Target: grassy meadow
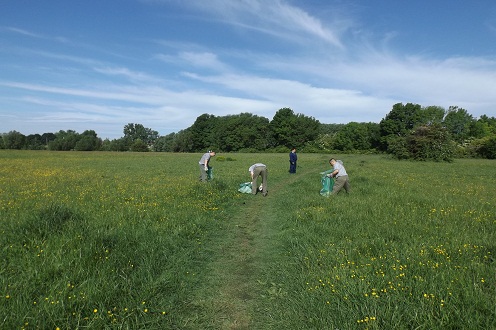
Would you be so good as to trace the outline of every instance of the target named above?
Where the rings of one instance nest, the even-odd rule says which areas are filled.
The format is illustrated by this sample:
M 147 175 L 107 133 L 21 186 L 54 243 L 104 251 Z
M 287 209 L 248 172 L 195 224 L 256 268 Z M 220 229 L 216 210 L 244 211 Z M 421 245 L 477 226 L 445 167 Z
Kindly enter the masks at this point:
M 496 162 L 489 160 L 460 159 L 452 163 L 400 162 L 376 155 L 345 155 L 299 154 L 297 174 L 289 174 L 288 154 L 218 154 L 213 158 L 214 180 L 206 183 L 198 183 L 200 154 L 13 151 L 0 150 L 0 289 L 0 329 L 428 329 L 496 329 Z M 332 156 L 343 160 L 350 177 L 352 194 L 320 197 L 320 173 L 330 168 L 327 160 Z M 248 167 L 257 161 L 268 165 L 268 197 L 238 193 L 239 184 L 249 180 Z

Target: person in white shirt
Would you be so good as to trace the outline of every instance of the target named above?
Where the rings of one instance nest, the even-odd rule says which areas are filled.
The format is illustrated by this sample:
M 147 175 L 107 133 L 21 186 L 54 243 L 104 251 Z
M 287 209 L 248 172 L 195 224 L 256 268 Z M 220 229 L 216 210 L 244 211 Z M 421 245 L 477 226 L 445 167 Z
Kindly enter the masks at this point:
M 200 181 L 204 182 L 207 181 L 207 172 L 209 168 L 210 159 L 211 157 L 216 155 L 215 151 L 210 150 L 202 156 L 199 162 L 200 174 L 200 178 L 199 176 Z
M 258 177 L 261 176 L 262 178 L 262 193 L 264 197 L 267 196 L 267 177 L 268 171 L 266 165 L 261 163 L 256 163 L 249 167 L 249 171 L 251 176 L 252 184 L 252 194 L 256 194 L 257 192 L 258 187 L 257 182 Z
M 332 158 L 329 161 L 330 165 L 333 166 L 333 172 L 329 174 L 329 177 L 334 177 L 335 181 L 331 195 L 335 195 L 343 188 L 345 189 L 346 193 L 350 193 L 351 187 L 349 181 L 348 175 L 344 166 L 341 161 L 336 161 L 336 159 Z

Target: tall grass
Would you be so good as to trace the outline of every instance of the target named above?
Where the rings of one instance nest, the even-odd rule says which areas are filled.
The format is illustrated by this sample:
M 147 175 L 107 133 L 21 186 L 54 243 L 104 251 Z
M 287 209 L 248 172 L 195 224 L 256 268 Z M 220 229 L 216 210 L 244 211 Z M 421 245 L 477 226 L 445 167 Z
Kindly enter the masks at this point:
M 278 259 L 266 272 L 277 286 L 279 294 L 266 301 L 263 309 L 267 314 L 258 325 L 270 324 L 270 328 L 316 329 L 488 329 L 496 327 L 495 252 L 495 231 L 496 221 L 494 201 L 495 170 L 492 162 L 471 160 L 458 161 L 453 164 L 394 162 L 375 156 L 343 156 L 352 181 L 353 191 L 351 195 L 339 195 L 329 199 L 320 199 L 300 192 L 312 190 L 310 180 L 299 181 L 281 192 L 284 203 L 277 203 L 272 211 L 282 221 L 278 224 L 274 238 L 282 245 Z M 465 168 L 472 168 L 475 175 L 466 176 Z
M 196 182 L 194 155 L 176 155 L 172 156 L 132 154 L 38 153 L 7 153 L 2 154 L 3 166 L 1 176 L 2 261 L 1 281 L 4 294 L 0 308 L 5 315 L 1 318 L 0 327 L 6 329 L 21 328 L 64 329 L 85 328 L 144 328 L 181 327 L 181 318 L 189 312 L 188 297 L 201 280 L 199 275 L 206 253 L 202 242 L 225 216 L 219 208 L 237 193 L 211 185 L 201 185 Z M 192 171 L 185 170 L 190 159 Z
M 0 328 L 7 329 L 334 329 L 496 329 L 496 233 L 495 199 L 496 169 L 492 160 L 458 160 L 451 164 L 399 162 L 372 155 L 340 155 L 350 175 L 352 193 L 325 198 L 320 196 L 320 172 L 329 169 L 328 155 L 301 154 L 297 174 L 288 175 L 288 154 L 235 154 L 214 158 L 214 181 L 204 184 L 198 182 L 198 162 L 200 154 L 37 152 L 1 151 L 0 156 L 0 242 L 2 262 L 0 281 L 3 294 L 0 298 Z M 269 168 L 269 197 L 238 194 L 238 185 L 249 180 L 248 167 L 254 162 L 265 162 Z

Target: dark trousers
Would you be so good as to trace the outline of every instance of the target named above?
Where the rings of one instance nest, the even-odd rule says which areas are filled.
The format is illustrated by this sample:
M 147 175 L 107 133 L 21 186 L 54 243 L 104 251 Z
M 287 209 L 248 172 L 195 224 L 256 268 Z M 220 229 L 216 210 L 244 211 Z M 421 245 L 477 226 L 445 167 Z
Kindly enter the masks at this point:
M 296 173 L 296 169 L 297 165 L 296 162 L 290 162 L 290 167 L 289 172 L 292 173 Z

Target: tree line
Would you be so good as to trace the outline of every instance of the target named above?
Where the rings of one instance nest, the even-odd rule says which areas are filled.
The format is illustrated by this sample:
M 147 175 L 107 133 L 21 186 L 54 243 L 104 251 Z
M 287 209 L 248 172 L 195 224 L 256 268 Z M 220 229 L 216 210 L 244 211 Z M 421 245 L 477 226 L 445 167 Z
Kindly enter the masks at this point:
M 351 122 L 347 124 L 323 124 L 314 118 L 295 112 L 289 108 L 283 108 L 277 111 L 272 120 L 248 113 L 223 116 L 204 114 L 197 117 L 193 125 L 183 130 L 162 136 L 156 131 L 140 124 L 130 123 L 124 126 L 123 137 L 111 140 L 99 138 L 94 130 L 89 130 L 79 133 L 71 130 L 54 133 L 34 134 L 26 136 L 16 131 L 1 134 L 0 149 L 8 149 L 102 151 L 169 152 L 203 152 L 209 148 L 221 152 L 285 152 L 295 146 L 300 152 L 387 153 L 398 159 L 449 161 L 461 157 L 475 157 L 496 159 L 496 118 L 483 115 L 479 118 L 475 118 L 464 109 L 453 105 L 447 109 L 437 106 L 424 107 L 411 103 L 396 103 L 385 117 L 378 123 Z

